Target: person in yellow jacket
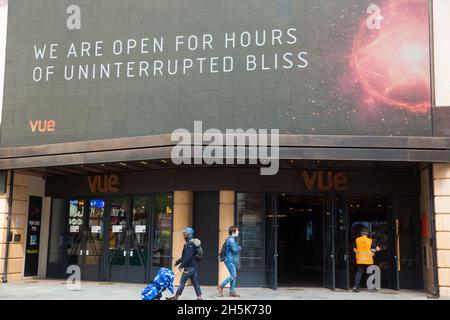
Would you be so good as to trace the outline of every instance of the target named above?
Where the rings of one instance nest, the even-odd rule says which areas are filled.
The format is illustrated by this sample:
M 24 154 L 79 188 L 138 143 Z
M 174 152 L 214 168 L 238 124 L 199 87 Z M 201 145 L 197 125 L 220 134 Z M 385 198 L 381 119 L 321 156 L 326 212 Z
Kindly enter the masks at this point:
M 353 249 L 356 254 L 356 266 L 357 268 L 355 276 L 355 281 L 353 289 L 354 292 L 359 292 L 360 284 L 363 273 L 367 268 L 369 266 L 374 264 L 373 256 L 374 256 L 376 252 L 381 250 L 369 236 L 369 232 L 367 228 L 362 228 L 360 232 L 361 236 L 356 239 L 355 244 L 355 248 Z M 377 291 L 375 289 L 370 291 Z

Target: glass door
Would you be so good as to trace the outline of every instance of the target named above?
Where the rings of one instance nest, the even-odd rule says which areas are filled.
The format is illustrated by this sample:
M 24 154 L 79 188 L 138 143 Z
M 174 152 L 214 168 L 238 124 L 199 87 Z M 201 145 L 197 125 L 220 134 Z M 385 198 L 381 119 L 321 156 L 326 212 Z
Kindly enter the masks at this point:
M 323 286 L 330 289 L 334 290 L 336 288 L 335 269 L 335 241 L 336 237 L 335 226 L 335 213 L 333 209 L 333 205 L 335 197 L 334 194 L 332 196 L 324 199 L 323 212 L 323 230 L 324 240 L 323 247 L 324 253 L 323 276 Z
M 67 265 L 78 265 L 81 270 L 81 276 L 83 280 L 99 280 L 101 276 L 101 267 L 102 265 L 104 233 L 105 232 L 104 223 L 105 201 L 100 199 L 87 201 L 83 199 L 69 200 L 69 211 L 67 245 Z
M 129 210 L 130 200 L 127 198 L 112 198 L 109 206 L 108 249 L 108 256 L 109 278 L 112 281 L 126 281 L 126 271 L 129 243 L 129 239 L 128 235 L 130 231 L 128 227 L 129 215 Z
M 113 198 L 110 203 L 108 249 L 108 260 L 109 280 L 114 281 L 118 281 L 140 283 L 145 283 L 149 277 L 148 273 L 149 269 L 149 236 L 151 228 L 149 218 L 152 201 L 150 196 L 143 197 L 123 198 Z
M 144 283 L 148 277 L 147 273 L 148 267 L 149 256 L 148 243 L 149 239 L 148 234 L 149 224 L 149 210 L 151 207 L 151 201 L 150 197 L 135 197 L 133 200 L 133 204 L 130 219 L 131 226 L 129 226 L 129 245 L 127 269 L 127 282 Z
M 93 199 L 89 201 L 88 210 L 84 224 L 85 226 L 83 234 L 83 266 L 82 274 L 84 274 L 84 279 L 96 280 L 100 279 L 103 253 L 103 245 L 105 229 L 104 226 L 105 201 L 101 199 Z
M 172 267 L 172 235 L 173 213 L 173 193 L 157 193 L 154 197 L 152 216 L 152 236 L 150 240 L 151 244 L 151 267 L 149 276 L 151 281 L 161 267 L 170 268 Z
M 278 241 L 278 217 L 279 213 L 278 206 L 278 194 L 268 194 L 266 197 L 266 249 L 267 247 L 266 256 L 266 283 L 269 288 L 276 290 L 278 281 L 277 274 L 278 270 L 277 265 L 278 249 L 277 251 Z

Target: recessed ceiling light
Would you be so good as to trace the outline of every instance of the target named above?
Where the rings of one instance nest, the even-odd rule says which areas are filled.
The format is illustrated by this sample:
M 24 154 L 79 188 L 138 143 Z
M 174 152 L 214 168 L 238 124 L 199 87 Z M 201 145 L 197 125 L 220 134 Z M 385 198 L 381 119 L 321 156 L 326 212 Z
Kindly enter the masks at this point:
M 167 161 L 165 160 L 161 160 L 162 163 L 167 163 Z
M 120 162 L 120 165 L 125 166 L 126 166 L 126 163 Z
M 144 161 L 140 161 L 141 164 L 147 165 L 148 163 Z

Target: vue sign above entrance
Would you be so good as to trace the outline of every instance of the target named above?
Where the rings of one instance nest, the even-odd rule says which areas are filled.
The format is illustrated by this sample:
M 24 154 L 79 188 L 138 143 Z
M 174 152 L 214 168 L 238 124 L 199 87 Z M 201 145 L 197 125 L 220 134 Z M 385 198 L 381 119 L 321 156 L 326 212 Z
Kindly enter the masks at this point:
M 305 185 L 308 191 L 310 191 L 317 187 L 321 191 L 347 191 L 348 176 L 343 172 L 334 172 L 330 171 L 326 172 L 317 170 L 310 172 L 306 170 L 302 170 L 302 175 Z
M 119 192 L 120 190 L 120 181 L 118 176 L 114 174 L 110 174 L 112 175 L 103 175 L 89 176 L 88 178 L 89 188 L 91 193 L 110 193 Z

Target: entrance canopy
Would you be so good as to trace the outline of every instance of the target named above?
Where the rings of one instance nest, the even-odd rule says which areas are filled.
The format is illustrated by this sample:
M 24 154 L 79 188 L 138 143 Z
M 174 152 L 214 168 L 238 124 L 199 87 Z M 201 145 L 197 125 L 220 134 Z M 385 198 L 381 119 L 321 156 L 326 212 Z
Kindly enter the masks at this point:
M 377 137 L 355 136 L 321 136 L 299 135 L 280 135 L 280 159 L 307 160 L 345 160 L 378 161 L 435 162 L 450 162 L 450 139 L 433 137 Z M 148 160 L 170 159 L 172 148 L 177 144 L 171 141 L 171 135 L 148 136 L 79 142 L 62 143 L 23 147 L 5 148 L 0 148 L 0 170 L 15 169 L 94 164 Z

